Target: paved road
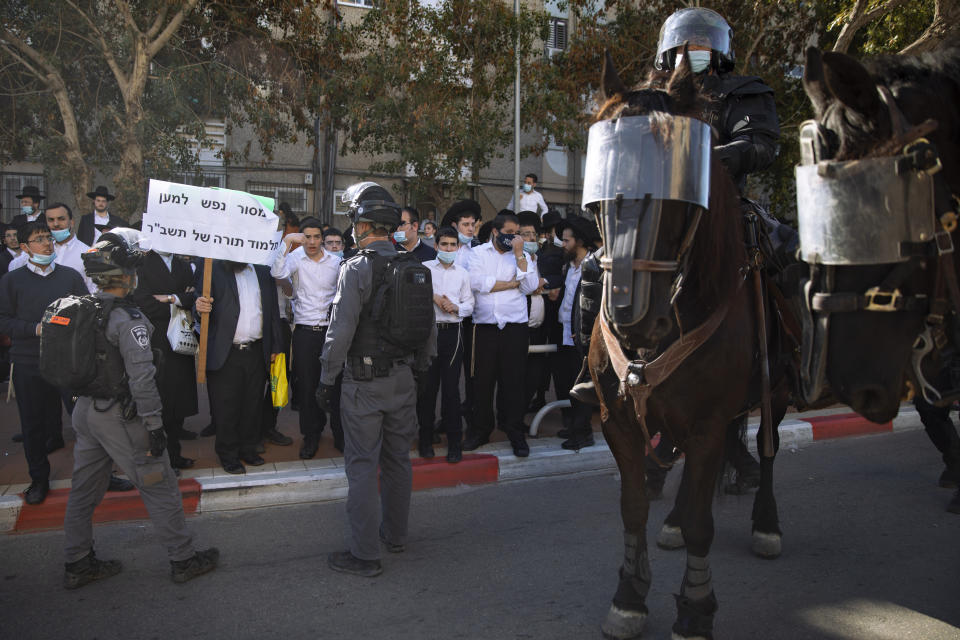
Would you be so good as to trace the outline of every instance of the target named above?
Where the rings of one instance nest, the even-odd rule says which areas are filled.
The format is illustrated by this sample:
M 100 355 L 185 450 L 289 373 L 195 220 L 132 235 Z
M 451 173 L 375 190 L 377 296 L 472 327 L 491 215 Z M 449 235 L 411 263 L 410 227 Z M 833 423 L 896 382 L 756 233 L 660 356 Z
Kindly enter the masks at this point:
M 434 638 L 594 638 L 613 592 L 621 545 L 617 478 L 607 474 L 505 484 L 483 488 L 425 492 L 414 495 L 412 539 L 405 554 L 385 557 L 385 573 L 373 581 L 333 573 L 325 566 L 325 552 L 342 548 L 343 504 L 338 503 L 199 516 L 190 522 L 202 544 L 219 544 L 224 559 L 219 571 L 179 587 L 168 580 L 166 560 L 146 523 L 102 525 L 96 531 L 100 556 L 121 558 L 126 568 L 120 576 L 70 593 L 61 589 L 60 532 L 0 537 L 0 626 L 4 638 L 148 639 L 153 638 L 363 638 L 392 640 Z M 950 492 L 936 487 L 940 459 L 921 431 L 818 443 L 798 452 L 782 453 L 778 469 L 778 496 L 786 537 L 783 557 L 765 562 L 748 554 L 750 499 L 726 497 L 716 505 L 717 534 L 712 555 L 716 587 L 721 607 L 715 626 L 718 638 L 955 640 L 960 637 L 960 519 L 943 511 Z M 684 561 L 683 552 L 652 551 L 654 585 L 648 600 L 652 613 L 644 638 L 668 638 L 674 615 L 672 593 L 678 588 Z M 669 505 L 656 502 L 651 519 L 658 526 Z M 668 495 L 674 493 L 678 477 L 668 480 Z

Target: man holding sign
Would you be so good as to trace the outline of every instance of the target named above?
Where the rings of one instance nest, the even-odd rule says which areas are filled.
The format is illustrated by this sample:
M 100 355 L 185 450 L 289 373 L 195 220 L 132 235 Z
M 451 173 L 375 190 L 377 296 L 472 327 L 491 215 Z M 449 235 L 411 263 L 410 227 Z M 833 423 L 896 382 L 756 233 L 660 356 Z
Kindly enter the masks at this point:
M 197 290 L 203 292 L 194 305 L 202 320 L 198 382 L 208 373 L 211 411 L 216 431 L 216 450 L 225 471 L 232 473 L 245 473 L 244 463 L 259 466 L 265 462 L 257 453 L 263 399 L 269 365 L 281 348 L 280 323 L 276 287 L 268 272 L 280 243 L 273 200 L 231 190 L 206 188 L 151 180 L 143 229 L 154 250 L 206 258 L 197 273 Z

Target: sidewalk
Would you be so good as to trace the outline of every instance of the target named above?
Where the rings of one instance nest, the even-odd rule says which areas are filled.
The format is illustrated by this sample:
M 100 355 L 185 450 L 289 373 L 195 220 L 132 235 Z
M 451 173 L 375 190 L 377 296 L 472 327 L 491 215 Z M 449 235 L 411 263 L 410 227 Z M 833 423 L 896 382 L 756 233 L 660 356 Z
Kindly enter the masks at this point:
M 197 467 L 182 472 L 181 484 L 187 514 L 335 500 L 346 497 L 347 485 L 341 454 L 333 448 L 329 429 L 325 429 L 318 455 L 312 460 L 299 460 L 300 439 L 296 413 L 286 408 L 279 414 L 278 429 L 295 440 L 293 445 L 282 447 L 269 444 L 263 456 L 268 463 L 260 467 L 248 467 L 245 475 L 230 475 L 221 470 L 213 450 L 213 437 L 183 442 L 183 455 L 197 459 Z M 555 434 L 561 427 L 559 413 L 553 412 L 542 421 L 538 437 L 529 439 L 531 453 L 529 459 L 516 458 L 501 432 L 496 431 L 492 443 L 464 456 L 463 462 L 452 466 L 444 461 L 445 447 L 435 444 L 437 456 L 430 460 L 420 459 L 413 450 L 414 490 L 500 482 L 555 475 L 615 470 L 615 462 L 600 432 L 599 413 L 593 414 L 596 445 L 577 452 L 562 449 Z M 73 438 L 68 416 L 64 415 L 64 436 L 67 446 L 51 455 L 51 493 L 42 505 L 26 506 L 21 497 L 29 482 L 21 444 L 12 443 L 11 436 L 20 429 L 15 403 L 5 404 L 6 385 L 0 385 L 0 524 L 0 533 L 60 528 L 70 484 Z M 789 413 L 780 426 L 781 450 L 796 449 L 822 439 L 923 428 L 914 409 L 905 405 L 894 422 L 877 426 L 841 407 L 802 414 Z M 141 519 L 148 517 L 137 491 L 108 493 L 95 513 L 94 522 Z M 208 422 L 206 394 L 200 391 L 200 414 L 188 419 L 184 427 L 198 433 Z M 750 420 L 749 445 L 754 448 L 758 417 Z

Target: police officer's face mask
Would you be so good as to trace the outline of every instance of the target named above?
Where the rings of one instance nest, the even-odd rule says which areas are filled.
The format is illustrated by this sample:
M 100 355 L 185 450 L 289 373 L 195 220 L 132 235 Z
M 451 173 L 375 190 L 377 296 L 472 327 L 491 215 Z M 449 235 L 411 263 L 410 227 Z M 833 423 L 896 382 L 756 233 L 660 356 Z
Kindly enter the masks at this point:
M 690 60 L 691 68 L 694 73 L 700 73 L 704 71 L 709 67 L 711 59 L 711 51 L 691 50 L 687 52 Z M 677 54 L 675 62 L 675 68 L 681 64 L 683 55 L 682 52 Z

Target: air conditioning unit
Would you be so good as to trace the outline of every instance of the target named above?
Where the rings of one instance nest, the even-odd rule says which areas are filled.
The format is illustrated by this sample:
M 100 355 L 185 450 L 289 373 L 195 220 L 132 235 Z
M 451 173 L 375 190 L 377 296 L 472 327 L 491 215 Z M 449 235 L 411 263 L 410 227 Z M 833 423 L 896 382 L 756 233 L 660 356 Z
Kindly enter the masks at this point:
M 313 183 L 313 174 L 311 173 L 305 173 L 303 183 L 306 185 L 312 185 Z

